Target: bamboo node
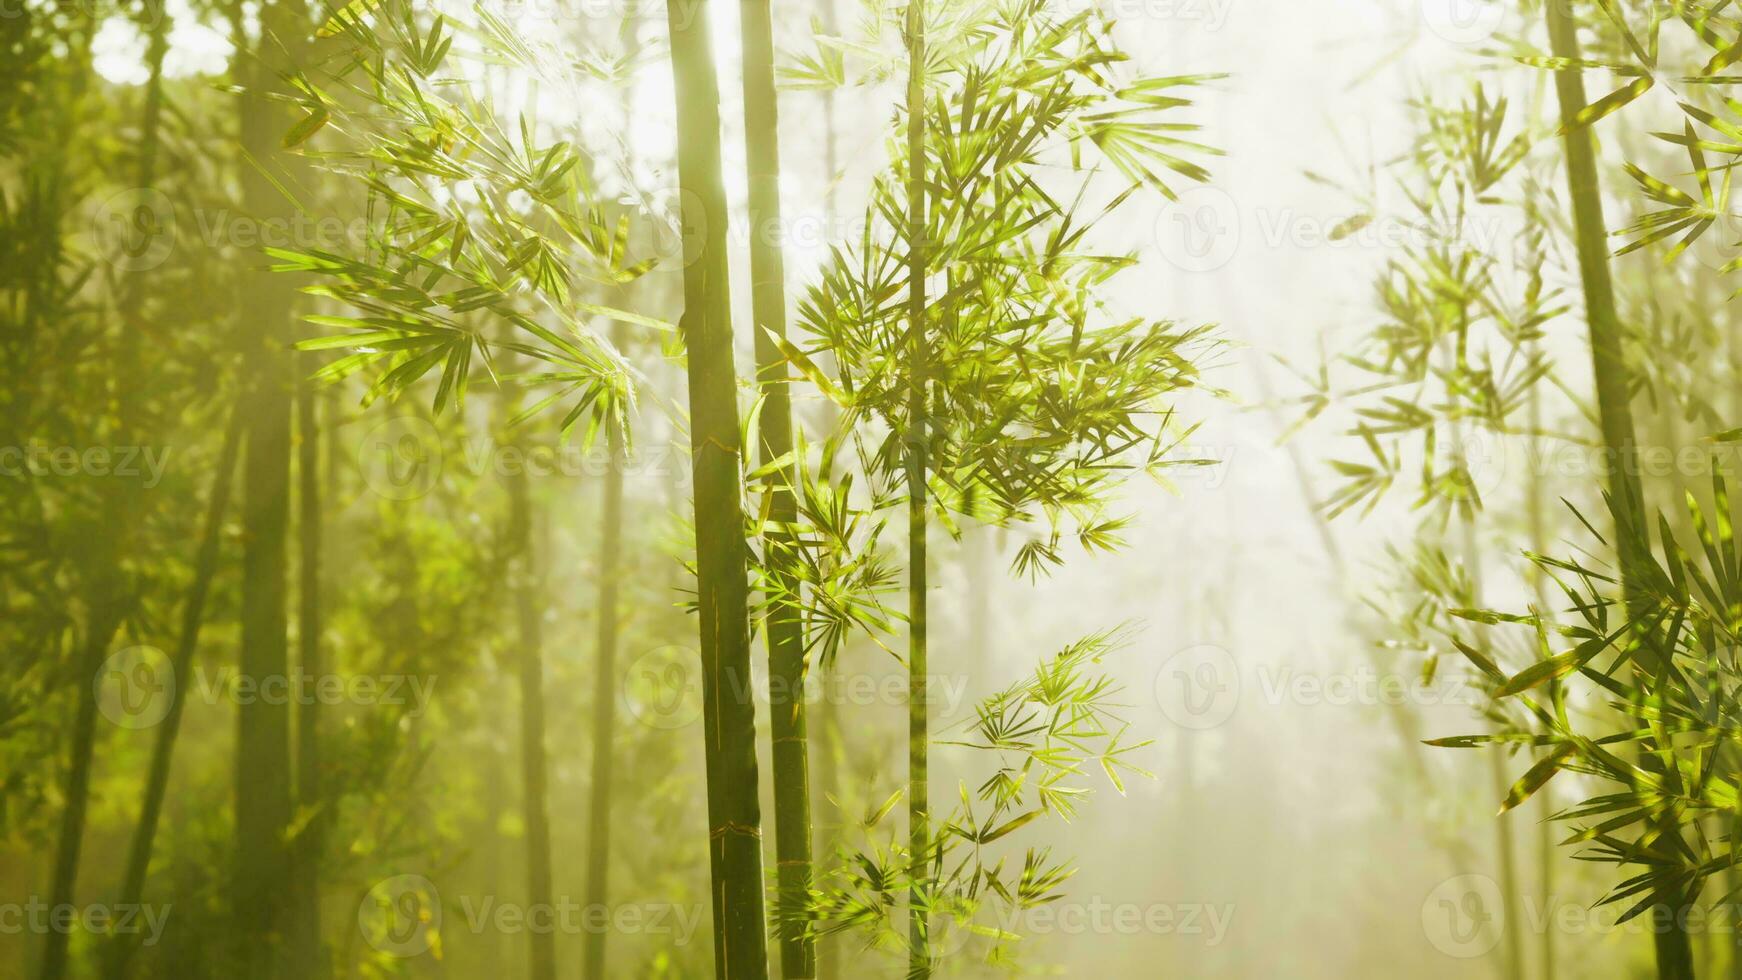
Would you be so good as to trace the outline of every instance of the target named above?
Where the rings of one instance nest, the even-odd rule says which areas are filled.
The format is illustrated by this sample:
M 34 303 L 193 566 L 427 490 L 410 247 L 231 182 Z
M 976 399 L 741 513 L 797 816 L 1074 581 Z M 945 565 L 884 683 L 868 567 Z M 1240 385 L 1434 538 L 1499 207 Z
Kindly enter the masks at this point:
M 721 826 L 715 828 L 711 831 L 710 838 L 716 840 L 720 839 L 729 833 L 734 833 L 760 840 L 761 832 L 758 826 L 729 822 Z

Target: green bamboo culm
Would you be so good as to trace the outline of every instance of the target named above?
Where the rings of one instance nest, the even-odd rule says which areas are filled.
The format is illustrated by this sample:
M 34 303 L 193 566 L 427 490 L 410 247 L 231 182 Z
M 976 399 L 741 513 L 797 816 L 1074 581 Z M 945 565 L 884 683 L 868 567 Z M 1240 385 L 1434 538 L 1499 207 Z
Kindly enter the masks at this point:
M 813 853 L 822 855 L 825 861 L 837 850 L 838 833 L 832 801 L 841 797 L 839 754 L 841 747 L 839 707 L 822 698 L 815 719 L 818 729 L 817 777 L 812 781 Z M 823 168 L 828 181 L 823 197 L 826 226 L 833 227 L 836 216 L 837 158 L 837 89 L 830 87 L 821 90 L 823 125 Z M 815 938 L 812 954 L 814 959 L 814 976 L 822 980 L 840 980 L 842 936 L 826 934 Z M 836 0 L 820 0 L 818 18 L 824 34 L 833 36 L 836 31 Z M 823 407 L 828 416 L 822 424 L 824 431 L 834 431 L 838 417 L 836 404 L 828 400 Z M 807 714 L 807 765 L 809 748 L 808 728 L 812 720 Z M 825 815 L 820 823 L 813 816 L 819 812 Z
M 511 547 L 515 557 L 511 566 L 518 628 L 517 658 L 520 701 L 520 733 L 528 898 L 532 908 L 552 908 L 552 882 L 543 682 L 543 598 L 533 539 L 533 509 L 528 478 L 523 467 L 509 477 Z M 531 980 L 556 980 L 555 934 L 550 930 L 528 930 Z
M 217 571 L 223 522 L 228 508 L 241 439 L 242 415 L 234 409 L 225 435 L 206 508 L 193 579 L 183 606 L 178 641 L 172 664 L 174 678 L 191 678 L 192 666 L 205 616 L 206 602 Z M 141 904 L 185 702 L 185 686 L 173 684 L 166 716 L 159 722 L 141 804 L 131 840 L 118 907 L 137 907 Z M 105 980 L 122 980 L 139 938 L 118 934 L 112 941 L 104 964 Z
M 289 351 L 295 317 L 296 283 L 287 277 L 261 271 L 246 310 L 247 371 L 251 385 L 243 467 L 242 519 L 244 532 L 239 678 L 259 685 L 289 675 L 288 624 L 288 546 L 292 410 L 294 377 Z M 240 926 L 235 937 L 247 976 L 267 978 L 281 975 L 283 922 L 278 912 L 291 883 L 291 863 L 284 837 L 294 818 L 291 760 L 291 714 L 289 705 L 263 701 L 238 706 L 235 779 L 236 837 L 235 905 Z M 264 225 L 287 206 L 280 187 L 291 186 L 279 142 L 281 127 L 272 94 L 279 84 L 265 52 L 310 34 L 307 6 L 295 0 L 276 0 L 261 11 L 261 57 L 254 58 L 247 91 L 240 98 L 242 140 L 249 155 L 261 165 L 243 168 L 243 211 Z
M 906 470 L 909 528 L 909 828 L 912 875 L 909 902 L 910 961 L 909 978 L 926 980 L 931 972 L 929 933 L 929 844 L 927 632 L 927 563 L 928 375 L 929 347 L 926 328 L 926 266 L 925 33 L 923 0 L 909 0 L 906 25 L 909 66 L 907 101 L 909 296 L 909 390 Z
M 104 537 L 109 553 L 100 563 L 90 595 L 90 611 L 79 648 L 75 681 L 76 708 L 51 885 L 51 908 L 73 903 L 87 816 L 91 771 L 97 731 L 97 697 L 95 683 L 111 641 L 121 631 L 125 597 L 119 569 L 124 548 L 120 540 L 133 520 L 136 496 L 128 487 L 116 487 L 103 494 Z M 162 103 L 162 67 L 167 48 L 167 22 L 159 4 L 147 4 L 146 16 L 155 16 L 147 48 L 148 72 L 137 172 L 140 188 L 155 184 L 158 132 Z M 137 384 L 129 380 L 137 360 L 133 349 L 140 331 L 123 328 L 111 352 L 115 366 L 114 403 L 118 444 L 128 441 L 120 435 L 135 416 Z M 38 973 L 42 980 L 60 980 L 68 974 L 68 931 L 54 928 L 48 931 Z M 129 325 L 141 321 L 145 294 L 137 273 L 124 282 L 116 321 Z
M 296 842 L 291 918 L 290 961 L 294 976 L 317 978 L 327 974 L 321 940 L 320 890 L 319 869 L 324 848 L 325 828 L 320 747 L 320 706 L 316 698 L 298 702 L 296 717 L 296 800 L 299 811 L 312 814 Z M 298 607 L 298 669 L 307 685 L 317 684 L 325 671 L 321 645 L 322 622 L 322 497 L 320 481 L 320 427 L 313 382 L 305 381 L 296 388 L 296 406 L 299 564 Z M 304 352 L 301 356 L 312 368 L 318 355 Z
M 815 944 L 805 921 L 812 876 L 807 719 L 803 693 L 806 674 L 805 641 L 796 592 L 799 588 L 791 529 L 796 523 L 794 432 L 787 362 L 775 340 L 787 335 L 784 255 L 781 246 L 780 165 L 771 0 L 744 0 L 740 8 L 754 333 L 759 386 L 763 399 L 759 422 L 760 462 L 766 467 L 788 458 L 766 476 L 771 508 L 765 538 L 765 560 L 776 598 L 767 611 L 765 628 L 768 646 L 778 907 L 776 911 L 782 977 L 790 980 L 816 976 Z
M 622 567 L 622 534 L 625 456 L 623 431 L 618 425 L 610 425 L 607 432 L 609 462 L 602 493 L 600 563 L 593 722 L 593 748 L 586 873 L 586 908 L 607 907 L 609 892 L 610 819 L 614 770 L 615 705 L 620 606 L 619 583 Z M 583 941 L 584 978 L 605 978 L 608 930 L 588 930 Z
M 683 203 L 683 311 L 679 329 L 686 347 L 693 476 L 698 610 L 716 974 L 719 980 L 758 980 L 767 976 L 759 791 L 751 676 L 746 543 L 741 498 L 742 453 L 733 351 L 727 239 L 728 215 L 721 165 L 719 100 L 706 0 L 674 0 L 666 4 L 678 129 L 678 171 Z
M 1642 570 L 1653 564 L 1645 542 L 1646 523 L 1643 496 L 1635 461 L 1636 439 L 1630 403 L 1631 375 L 1623 356 L 1621 324 L 1616 311 L 1593 134 L 1583 119 L 1587 104 L 1581 69 L 1576 66 L 1581 58 L 1576 24 L 1562 4 L 1545 4 L 1552 54 L 1575 66 L 1555 71 L 1555 86 L 1563 123 L 1569 190 L 1578 261 L 1589 330 L 1601 433 L 1608 463 L 1608 489 L 1617 523 L 1618 548 L 1623 596 L 1632 619 L 1637 622 L 1649 613 L 1650 599 L 1641 592 Z M 1695 975 L 1691 947 L 1685 927 L 1689 896 L 1675 893 L 1651 913 L 1669 917 L 1668 927 L 1653 931 L 1660 980 L 1691 980 Z M 1665 815 L 1659 829 L 1676 851 L 1685 850 L 1674 815 Z M 1642 763 L 1649 766 L 1654 760 L 1648 746 L 1643 746 Z M 1642 639 L 1646 655 L 1651 656 L 1649 639 Z
M 607 426 L 607 468 L 601 495 L 600 526 L 601 532 L 591 765 L 585 888 L 586 908 L 606 908 L 609 898 L 610 849 L 616 726 L 617 659 L 620 628 L 620 578 L 622 574 L 622 533 L 627 417 Z M 634 115 L 633 67 L 640 54 L 639 34 L 641 19 L 638 0 L 627 0 L 618 35 L 631 76 L 624 84 L 622 111 L 624 133 L 630 132 Z M 608 930 L 588 930 L 583 939 L 583 978 L 606 978 Z M 621 323 L 613 325 L 612 343 L 622 351 L 628 339 Z M 620 289 L 626 300 L 633 288 L 625 283 Z

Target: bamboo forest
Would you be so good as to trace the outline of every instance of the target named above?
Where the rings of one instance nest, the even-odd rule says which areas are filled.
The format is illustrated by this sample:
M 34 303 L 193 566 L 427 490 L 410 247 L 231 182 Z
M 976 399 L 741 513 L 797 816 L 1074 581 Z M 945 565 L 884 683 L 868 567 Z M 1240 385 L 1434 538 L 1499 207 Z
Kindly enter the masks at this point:
M 610 978 L 1413 978 L 1742 980 L 1742 199 L 1742 5 L 1731 0 L 0 0 L 0 980 L 606 980 Z

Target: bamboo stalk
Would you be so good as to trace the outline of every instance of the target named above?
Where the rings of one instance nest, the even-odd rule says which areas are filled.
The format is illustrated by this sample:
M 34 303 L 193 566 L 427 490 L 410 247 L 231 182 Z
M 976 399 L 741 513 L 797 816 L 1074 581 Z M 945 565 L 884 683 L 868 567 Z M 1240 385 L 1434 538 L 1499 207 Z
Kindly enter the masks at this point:
M 522 466 L 510 476 L 510 543 L 515 557 L 511 567 L 511 581 L 515 598 L 518 634 L 517 664 L 521 707 L 520 728 L 524 825 L 526 829 L 526 863 L 528 896 L 532 908 L 553 909 L 544 696 L 543 689 L 541 582 L 532 535 L 533 511 L 526 472 Z M 528 929 L 531 980 L 556 980 L 555 932 L 547 929 Z
M 137 907 L 141 902 L 185 703 L 185 692 L 205 615 L 205 607 L 219 557 L 223 519 L 228 507 L 240 444 L 243 423 L 240 411 L 233 411 L 226 431 L 206 509 L 200 546 L 195 560 L 194 575 L 184 606 L 178 643 L 172 665 L 174 679 L 167 712 L 158 726 L 139 814 L 132 837 L 120 896 L 120 908 Z M 104 973 L 108 980 L 124 978 L 127 965 L 135 949 L 135 936 L 122 934 L 114 937 Z
M 1552 917 L 1556 865 L 1554 860 L 1556 843 L 1550 818 L 1555 813 L 1552 781 L 1540 787 L 1537 792 L 1542 813 L 1537 840 L 1540 886 L 1544 915 Z M 1542 497 L 1542 476 L 1534 452 L 1529 460 L 1529 478 L 1527 486 L 1527 522 L 1532 551 L 1537 554 L 1548 554 L 1547 526 Z M 1536 562 L 1528 562 L 1526 572 L 1539 615 L 1548 616 L 1548 599 L 1546 577 Z M 1541 980 L 1554 980 L 1556 969 L 1554 928 L 1543 928 L 1540 938 Z M 1530 389 L 1528 407 L 1530 431 L 1534 433 L 1543 431 L 1540 391 L 1533 384 Z M 1559 680 L 1549 684 L 1549 703 L 1558 703 L 1560 690 Z
M 320 883 L 319 867 L 324 848 L 326 820 L 321 772 L 319 702 L 313 698 L 299 701 L 296 713 L 296 799 L 299 809 L 314 809 L 296 843 L 293 879 L 291 951 L 293 976 L 316 978 L 326 976 L 321 939 Z M 298 670 L 307 685 L 317 684 L 325 669 L 320 646 L 323 625 L 321 540 L 324 526 L 320 477 L 321 442 L 315 392 L 310 381 L 299 384 L 296 393 L 299 564 Z M 303 355 L 310 362 L 315 355 Z
M 617 673 L 621 604 L 619 582 L 622 572 L 622 537 L 624 481 L 627 463 L 624 431 L 616 425 L 607 426 L 607 469 L 602 490 L 600 564 L 592 741 L 585 892 L 587 908 L 605 908 L 608 902 L 615 749 Z M 640 53 L 639 29 L 641 21 L 638 0 L 627 0 L 619 37 L 632 78 L 625 83 L 622 112 L 625 135 L 631 131 L 634 114 L 633 64 Z M 607 930 L 588 931 L 583 940 L 583 978 L 602 980 L 607 974 Z M 621 351 L 628 340 L 622 323 L 613 324 L 612 344 Z
M 837 757 L 841 742 L 840 718 L 836 706 L 824 697 L 812 719 L 820 730 L 820 751 L 816 760 L 817 777 L 813 782 L 813 792 L 821 798 L 813 800 L 813 823 L 815 834 L 815 851 L 829 861 L 835 853 L 838 834 L 833 821 L 816 822 L 814 816 L 830 798 L 838 799 L 840 790 L 840 768 Z M 823 166 L 827 183 L 824 193 L 824 210 L 827 226 L 833 228 L 836 215 L 836 189 L 838 185 L 837 122 L 836 89 L 823 90 Z M 816 976 L 822 980 L 838 980 L 841 975 L 841 936 L 830 934 L 815 939 Z M 820 19 L 824 33 L 832 35 L 836 29 L 836 0 L 820 0 Z M 827 402 L 824 410 L 834 415 L 833 402 Z M 833 421 L 824 424 L 824 431 L 834 431 Z
M 807 724 L 804 685 L 806 673 L 804 634 L 793 592 L 799 589 L 791 529 L 798 516 L 793 488 L 798 468 L 790 462 L 770 472 L 765 481 L 771 498 L 765 557 L 779 597 L 768 610 L 765 625 L 768 649 L 778 895 L 777 917 L 782 975 L 789 980 L 816 976 L 815 945 L 805 921 L 812 876 Z M 759 427 L 761 462 L 766 466 L 792 454 L 794 441 L 788 365 L 774 339 L 787 334 L 784 257 L 781 246 L 780 160 L 778 138 L 778 94 L 775 84 L 771 0 L 743 0 L 741 14 L 754 339 L 762 404 Z
M 250 386 L 243 454 L 241 636 L 238 679 L 244 683 L 276 683 L 290 676 L 288 633 L 288 566 L 294 373 L 289 350 L 297 296 L 294 281 L 263 269 L 252 278 L 245 314 L 250 336 L 245 361 Z M 294 818 L 290 704 L 262 699 L 238 707 L 235 750 L 235 870 L 232 886 L 238 925 L 234 938 L 245 976 L 266 978 L 283 975 L 284 899 L 291 886 L 291 858 L 284 837 Z M 242 145 L 256 164 L 242 168 L 243 212 L 261 222 L 284 213 L 286 188 L 296 185 L 296 170 L 280 149 L 281 123 L 273 96 L 281 87 L 275 67 L 283 58 L 294 64 L 310 31 L 308 7 L 299 0 L 274 0 L 259 11 L 259 48 L 242 62 L 253 66 L 240 99 Z M 238 38 L 238 50 L 247 50 L 245 36 Z
M 686 345 L 692 453 L 700 652 L 706 758 L 716 974 L 722 980 L 750 980 L 767 977 L 758 774 L 751 676 L 746 543 L 741 498 L 741 443 L 733 351 L 727 239 L 728 215 L 721 169 L 719 97 L 705 0 L 668 0 L 667 11 L 677 116 L 678 166 L 685 226 L 699 231 L 684 241 L 684 308 L 679 329 Z
M 620 608 L 619 579 L 622 573 L 621 529 L 623 518 L 624 471 L 626 464 L 623 433 L 617 426 L 610 426 L 607 434 L 609 463 L 602 493 L 600 564 L 594 698 L 593 750 L 586 875 L 586 908 L 605 908 L 609 894 L 610 819 L 614 771 L 615 702 Z M 584 941 L 582 977 L 605 978 L 607 930 L 588 931 Z M 624 340 L 620 325 L 614 337 L 619 346 Z
M 1636 587 L 1642 568 L 1651 563 L 1642 538 L 1647 530 L 1642 492 L 1636 468 L 1636 438 L 1630 402 L 1632 379 L 1622 351 L 1622 331 L 1615 305 L 1593 137 L 1589 127 L 1574 124 L 1587 104 L 1581 69 L 1572 66 L 1555 72 L 1555 85 L 1564 128 L 1568 182 L 1579 267 L 1589 329 L 1601 432 L 1608 461 L 1608 487 L 1618 524 L 1617 533 L 1623 595 L 1630 613 L 1637 619 L 1650 602 Z M 1690 980 L 1694 975 L 1691 946 L 1685 928 L 1689 896 L 1676 894 L 1652 913 L 1667 912 L 1673 926 L 1653 933 L 1659 975 L 1662 980 Z M 1552 54 L 1576 65 L 1581 56 L 1576 24 L 1563 4 L 1545 4 Z M 1686 849 L 1673 816 L 1667 816 L 1658 827 L 1677 852 Z M 1654 757 L 1648 748 L 1642 753 L 1642 764 L 1650 765 Z M 1649 654 L 1652 643 L 1643 639 Z
M 122 626 L 124 595 L 118 570 L 121 548 L 116 541 L 132 523 L 135 500 L 124 486 L 103 493 L 101 508 L 107 557 L 98 559 L 86 634 L 76 660 L 76 708 L 65 788 L 66 800 L 59 829 L 51 885 L 51 909 L 72 904 L 76 887 L 89 800 L 89 786 L 96 733 L 97 698 L 96 680 L 110 642 Z M 167 20 L 158 6 L 147 45 L 148 78 L 145 93 L 137 175 L 140 187 L 151 188 L 155 182 L 158 131 L 162 104 L 162 68 L 167 49 Z M 124 281 L 117 313 L 121 326 L 114 351 L 115 413 L 123 428 L 134 419 L 134 385 L 130 383 L 139 331 L 135 328 L 144 299 L 138 271 Z M 69 935 L 65 929 L 50 929 L 46 938 L 40 973 L 41 980 L 61 980 L 67 972 Z
M 927 377 L 929 353 L 926 329 L 926 232 L 925 73 L 926 46 L 923 0 L 909 0 L 906 22 L 909 69 L 907 97 L 909 296 L 909 393 L 906 472 L 909 526 L 909 655 L 908 659 L 909 769 L 909 827 L 912 882 L 909 899 L 910 980 L 927 980 L 931 973 L 927 882 L 930 876 L 928 757 L 927 545 L 928 395 Z

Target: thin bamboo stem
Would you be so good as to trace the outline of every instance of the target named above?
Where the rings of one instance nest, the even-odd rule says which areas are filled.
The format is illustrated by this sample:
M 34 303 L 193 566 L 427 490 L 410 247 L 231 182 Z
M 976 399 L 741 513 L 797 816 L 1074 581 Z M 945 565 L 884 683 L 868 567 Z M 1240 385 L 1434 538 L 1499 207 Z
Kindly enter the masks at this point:
M 205 616 L 205 606 L 219 558 L 223 520 L 229 504 L 242 432 L 242 414 L 233 410 L 215 472 L 204 519 L 201 540 L 194 567 L 194 576 L 184 605 L 178 644 L 171 665 L 173 679 L 167 712 L 158 725 L 139 815 L 132 836 L 118 908 L 139 907 L 154 846 L 155 836 L 166 793 L 185 702 L 186 689 Z M 114 938 L 105 967 L 106 980 L 122 980 L 138 937 L 122 934 Z
M 909 393 L 906 472 L 909 527 L 909 655 L 908 659 L 909 757 L 909 827 L 912 882 L 909 899 L 910 980 L 926 980 L 932 972 L 929 938 L 930 868 L 928 760 L 929 744 L 927 582 L 928 363 L 929 349 L 926 326 L 926 204 L 925 97 L 926 45 L 923 0 L 909 0 L 906 24 L 909 67 L 907 101 L 909 296 Z
M 1638 620 L 1650 602 L 1636 586 L 1651 558 L 1645 551 L 1645 508 L 1636 465 L 1636 439 L 1631 407 L 1631 373 L 1624 359 L 1621 326 L 1615 305 L 1593 135 L 1589 127 L 1575 124 L 1587 104 L 1581 69 L 1572 66 L 1555 72 L 1555 84 L 1564 130 L 1568 179 L 1579 268 L 1586 309 L 1601 430 L 1608 462 L 1608 488 L 1616 518 L 1623 596 L 1630 613 Z M 1690 980 L 1695 974 L 1690 943 L 1685 927 L 1689 896 L 1676 894 L 1652 912 L 1665 914 L 1671 926 L 1653 932 L 1660 980 Z M 1576 24 L 1564 4 L 1545 4 L 1552 54 L 1576 66 L 1581 57 Z M 1665 815 L 1658 828 L 1673 851 L 1686 851 L 1673 815 Z M 1649 660 L 1656 657 L 1651 638 L 1639 638 Z M 1642 764 L 1651 765 L 1654 757 L 1648 748 L 1642 752 Z

